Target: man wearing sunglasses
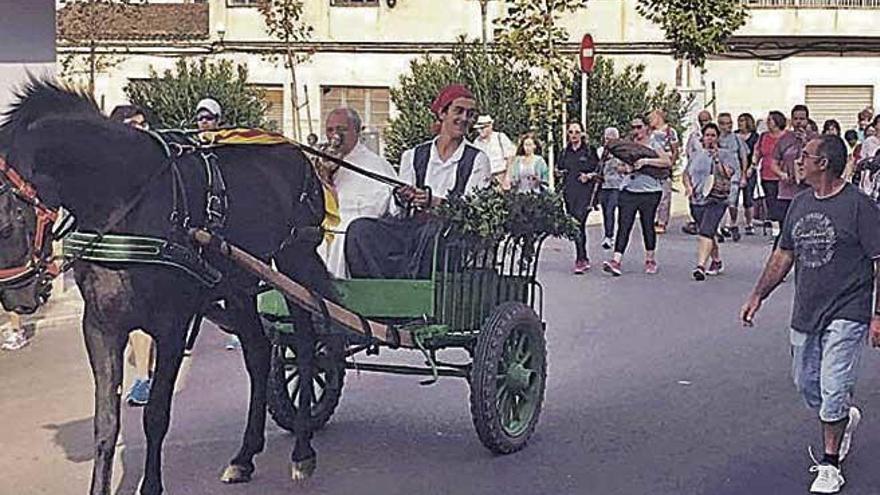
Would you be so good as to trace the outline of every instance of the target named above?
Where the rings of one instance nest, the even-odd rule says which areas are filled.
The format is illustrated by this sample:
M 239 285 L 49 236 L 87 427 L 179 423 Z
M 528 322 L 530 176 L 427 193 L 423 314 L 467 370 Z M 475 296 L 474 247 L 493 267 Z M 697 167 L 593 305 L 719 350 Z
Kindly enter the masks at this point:
M 852 403 L 861 353 L 869 336 L 873 347 L 880 346 L 880 281 L 877 268 L 880 257 L 880 210 L 852 184 L 846 183 L 842 177 L 847 157 L 847 147 L 838 136 L 824 135 L 808 141 L 796 162 L 796 172 L 811 188 L 797 194 L 790 206 L 778 242 L 755 288 L 741 310 L 743 324 L 750 327 L 762 303 L 782 281 L 793 265 L 795 269 L 795 294 L 789 335 L 794 383 L 808 406 L 817 413 L 823 432 L 824 454 L 819 460 L 810 452 L 815 465 L 809 470 L 817 475 L 809 491 L 813 493 L 837 493 L 844 483 L 840 465 L 852 447 L 853 435 L 862 413 Z
M 197 105 L 195 118 L 198 130 L 205 131 L 215 130 L 219 129 L 222 116 L 222 108 L 218 102 L 211 98 L 206 98 L 199 101 Z

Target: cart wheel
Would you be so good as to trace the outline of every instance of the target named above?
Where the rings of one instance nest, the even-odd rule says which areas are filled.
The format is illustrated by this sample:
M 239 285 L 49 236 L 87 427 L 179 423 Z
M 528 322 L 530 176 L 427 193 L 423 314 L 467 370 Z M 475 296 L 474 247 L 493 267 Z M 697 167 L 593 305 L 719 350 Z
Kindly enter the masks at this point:
M 508 302 L 498 306 L 492 313 L 478 335 L 471 379 L 471 414 L 479 438 L 488 449 L 499 454 L 508 454 L 520 450 L 525 446 L 536 427 L 543 402 L 546 376 L 546 349 L 542 322 L 529 306 L 518 302 Z
M 314 376 L 314 392 L 311 429 L 316 430 L 321 429 L 329 421 L 339 402 L 344 384 L 345 370 L 343 354 L 345 341 L 340 336 L 319 336 L 316 342 L 316 372 Z M 293 432 L 297 410 L 298 397 L 300 389 L 295 350 L 293 346 L 285 343 L 277 343 L 273 347 L 268 387 L 268 410 L 273 419 L 281 428 Z

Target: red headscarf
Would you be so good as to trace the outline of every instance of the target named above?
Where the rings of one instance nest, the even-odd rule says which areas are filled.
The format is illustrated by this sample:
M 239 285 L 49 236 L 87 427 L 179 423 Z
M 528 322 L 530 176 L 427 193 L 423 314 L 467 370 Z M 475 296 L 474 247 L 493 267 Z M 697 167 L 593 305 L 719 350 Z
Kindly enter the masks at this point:
M 438 94 L 431 106 L 431 110 L 438 118 L 441 111 L 444 109 L 456 99 L 464 97 L 464 98 L 475 99 L 474 95 L 472 93 L 468 88 L 461 84 L 452 84 L 443 88 Z

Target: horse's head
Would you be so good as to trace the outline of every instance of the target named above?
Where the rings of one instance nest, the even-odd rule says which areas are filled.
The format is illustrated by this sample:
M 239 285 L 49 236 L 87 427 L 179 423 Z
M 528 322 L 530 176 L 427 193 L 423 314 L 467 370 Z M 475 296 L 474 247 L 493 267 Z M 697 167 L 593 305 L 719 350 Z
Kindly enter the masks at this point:
M 34 312 L 48 297 L 52 279 L 57 272 L 51 260 L 51 229 L 57 215 L 41 203 L 32 187 L 28 184 L 0 158 L 0 301 L 4 309 L 26 314 Z

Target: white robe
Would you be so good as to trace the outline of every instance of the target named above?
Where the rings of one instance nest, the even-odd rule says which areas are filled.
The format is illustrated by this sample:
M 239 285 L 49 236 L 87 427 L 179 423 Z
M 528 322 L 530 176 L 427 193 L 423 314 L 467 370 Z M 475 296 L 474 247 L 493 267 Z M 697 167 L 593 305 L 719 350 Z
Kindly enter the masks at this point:
M 338 199 L 340 219 L 340 223 L 333 231 L 344 232 L 353 220 L 364 217 L 379 217 L 388 212 L 392 193 L 391 187 L 347 169 L 340 167 L 334 176 L 334 184 Z M 344 159 L 364 169 L 393 178 L 398 176 L 388 161 L 373 152 L 362 143 L 358 143 Z M 348 271 L 344 251 L 344 234 L 335 234 L 332 241 L 325 241 L 319 248 L 319 253 L 324 260 L 331 275 L 337 278 L 348 278 Z

